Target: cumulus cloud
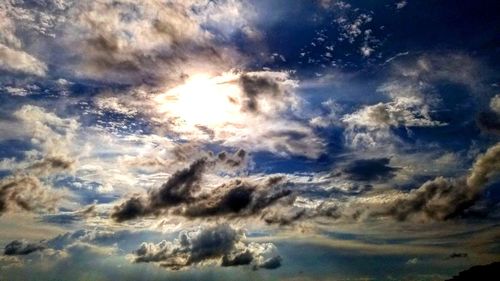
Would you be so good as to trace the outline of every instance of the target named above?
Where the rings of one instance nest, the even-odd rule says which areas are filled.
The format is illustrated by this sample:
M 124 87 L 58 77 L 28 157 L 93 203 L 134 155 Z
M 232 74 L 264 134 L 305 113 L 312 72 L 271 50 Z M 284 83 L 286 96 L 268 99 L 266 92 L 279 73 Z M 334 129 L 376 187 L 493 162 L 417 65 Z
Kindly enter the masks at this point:
M 243 231 L 235 229 L 226 224 L 224 224 L 197 230 L 181 232 L 178 238 L 172 241 L 163 241 L 157 244 L 151 243 L 143 243 L 138 250 L 135 251 L 134 262 L 139 263 L 148 262 L 152 262 L 168 269 L 175 270 L 181 269 L 192 266 L 197 266 L 207 264 L 216 264 L 224 266 L 252 265 L 254 269 L 262 268 L 271 269 L 278 268 L 281 264 L 281 258 L 277 253 L 276 247 L 270 243 L 249 243 L 245 241 L 245 236 Z
M 186 73 L 199 72 L 215 72 L 230 68 L 234 63 L 244 60 L 227 45 L 221 46 L 216 37 L 221 34 L 229 35 L 238 30 L 255 30 L 251 25 L 247 16 L 249 9 L 241 1 L 226 1 L 208 2 L 204 0 L 163 2 L 150 0 L 139 3 L 127 0 L 103 1 L 91 3 L 73 3 L 66 13 L 67 23 L 64 29 L 63 48 L 77 59 L 71 62 L 75 67 L 75 75 L 93 79 L 126 84 L 158 84 L 166 82 L 180 81 Z M 81 48 L 74 48 L 77 44 Z

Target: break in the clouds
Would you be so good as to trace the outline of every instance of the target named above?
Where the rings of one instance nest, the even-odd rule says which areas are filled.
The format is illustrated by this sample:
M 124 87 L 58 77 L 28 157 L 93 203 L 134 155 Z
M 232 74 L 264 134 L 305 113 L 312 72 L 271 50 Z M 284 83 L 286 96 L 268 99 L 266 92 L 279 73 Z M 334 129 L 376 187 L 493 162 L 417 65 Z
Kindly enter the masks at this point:
M 500 215 L 500 106 L 497 2 L 492 0 L 478 1 L 346 0 L 247 0 L 102 0 L 98 1 L 46 0 L 28 1 L 6 0 L 0 2 L 0 248 L 0 276 L 8 280 L 296 280 L 445 280 L 474 265 L 494 263 L 499 261 L 498 222 Z

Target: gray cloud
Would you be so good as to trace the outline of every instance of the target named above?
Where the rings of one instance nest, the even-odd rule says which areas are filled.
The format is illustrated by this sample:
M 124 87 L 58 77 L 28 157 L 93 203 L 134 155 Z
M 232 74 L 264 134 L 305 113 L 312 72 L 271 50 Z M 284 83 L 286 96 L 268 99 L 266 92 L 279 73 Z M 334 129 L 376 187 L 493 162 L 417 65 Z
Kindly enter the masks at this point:
M 491 98 L 488 109 L 483 111 L 479 113 L 476 120 L 478 125 L 483 131 L 495 134 L 500 135 L 500 93 Z
M 349 179 L 360 181 L 367 181 L 380 180 L 390 178 L 394 176 L 394 172 L 399 169 L 394 167 L 389 166 L 390 158 L 374 158 L 372 159 L 366 159 L 356 160 L 349 164 L 342 170 L 347 175 Z
M 483 190 L 500 172 L 500 143 L 498 143 L 477 158 L 470 172 L 466 178 L 452 179 L 448 179 L 440 177 L 425 183 L 420 187 L 413 190 L 404 197 L 390 204 L 386 204 L 381 212 L 376 211 L 371 215 L 380 216 L 378 215 L 394 217 L 398 220 L 405 220 L 412 216 L 418 215 L 424 219 L 439 220 L 445 220 L 462 215 L 465 210 L 473 205 L 480 196 Z
M 129 199 L 120 205 L 115 207 L 111 216 L 114 220 L 119 222 L 132 219 L 154 213 L 179 204 L 190 202 L 194 199 L 194 192 L 198 191 L 200 187 L 199 185 L 204 171 L 209 162 L 205 157 L 194 162 L 188 167 L 178 171 L 171 176 L 159 189 L 149 192 L 147 198 L 137 195 Z
M 41 243 L 28 243 L 27 241 L 21 240 L 23 241 L 15 240 L 6 245 L 4 249 L 4 255 L 12 256 L 19 255 L 27 255 L 34 252 L 43 250 L 47 247 Z
M 289 189 L 279 187 L 279 183 L 284 179 L 280 177 L 272 177 L 259 184 L 239 180 L 235 180 L 231 182 L 221 185 L 207 193 L 199 195 L 194 203 L 190 204 L 178 212 L 183 215 L 189 217 L 214 217 L 228 215 L 229 217 L 233 216 L 242 217 L 256 215 L 268 207 L 274 204 L 286 197 L 285 204 L 294 198 L 290 196 L 293 192 Z
M 64 225 L 71 224 L 85 220 L 85 219 L 96 215 L 96 205 L 94 204 L 79 210 L 67 212 L 62 212 L 55 214 L 47 214 L 41 217 L 41 221 L 55 224 Z
M 138 263 L 149 262 L 157 263 L 161 266 L 172 270 L 176 270 L 191 266 L 213 263 L 226 266 L 252 265 L 255 269 L 260 268 L 273 269 L 281 266 L 281 259 L 277 252 L 276 247 L 270 243 L 250 243 L 246 242 L 244 233 L 240 230 L 235 229 L 226 224 L 222 224 L 195 231 L 183 232 L 179 235 L 178 239 L 171 241 L 163 241 L 157 244 L 151 243 L 143 243 L 135 253 L 134 262 Z
M 494 112 L 488 111 L 484 111 L 479 113 L 476 119 L 476 122 L 478 126 L 482 131 L 498 135 L 500 135 L 500 115 Z
M 55 203 L 60 199 L 55 194 L 51 193 L 49 189 L 43 186 L 43 185 L 37 177 L 29 175 L 15 175 L 4 178 L 0 182 L 0 215 L 15 208 L 19 208 L 26 211 L 35 211 L 46 210 L 53 211 L 55 208 Z
M 2 69 L 11 72 L 17 72 L 21 73 L 34 75 L 39 76 L 45 76 L 48 69 L 46 65 L 42 62 L 33 56 L 23 51 L 10 48 L 4 45 L 0 44 L 0 69 Z
M 119 1 L 105 1 L 90 3 L 80 3 L 73 6 L 69 14 L 74 23 L 66 28 L 66 49 L 71 50 L 74 45 L 78 44 L 82 47 L 73 50 L 79 59 L 74 63 L 79 66 L 76 74 L 98 80 L 105 80 L 128 84 L 155 83 L 160 81 L 179 80 L 183 74 L 193 68 L 217 69 L 232 60 L 231 55 L 222 48 L 218 48 L 210 33 L 202 28 L 203 20 L 191 11 L 192 4 L 184 1 L 172 1 L 165 3 L 158 1 L 144 1 L 138 3 L 123 0 Z M 74 31 L 79 31 L 79 37 L 73 36 Z M 198 12 L 203 13 L 202 6 Z
M 235 164 L 224 152 L 211 159 L 203 158 L 193 162 L 190 166 L 175 173 L 158 189 L 150 191 L 147 196 L 135 195 L 119 205 L 115 206 L 111 216 L 117 223 L 149 215 L 158 215 L 169 210 L 175 215 L 179 215 L 191 218 L 229 216 L 249 216 L 258 214 L 264 209 L 287 197 L 293 201 L 291 190 L 279 186 L 283 179 L 282 177 L 271 177 L 260 182 L 251 182 L 243 180 L 234 180 L 207 191 L 200 191 L 200 185 L 203 174 L 207 168 L 221 162 L 224 165 L 228 165 L 228 159 L 231 167 Z M 239 162 L 244 159 L 245 154 L 241 150 L 235 154 Z
M 335 220 L 343 220 L 347 221 L 386 218 L 391 218 L 397 221 L 407 221 L 411 220 L 424 222 L 449 220 L 466 216 L 469 209 L 477 203 L 486 187 L 497 179 L 500 174 L 500 143 L 497 143 L 477 158 L 468 174 L 462 177 L 454 178 L 437 177 L 408 192 L 401 192 L 393 189 L 373 190 L 369 193 L 356 197 L 342 196 L 335 198 L 316 200 L 316 203 L 299 203 L 304 201 L 302 197 L 303 193 L 299 193 L 298 197 L 292 206 L 286 206 L 265 211 L 262 218 L 268 223 L 287 225 L 299 221 L 304 221 L 316 218 L 327 218 Z
M 259 101 L 258 103 L 259 96 L 263 96 L 267 95 L 273 98 L 279 98 L 280 95 L 284 94 L 279 82 L 277 81 L 275 77 L 267 76 L 261 76 L 254 74 L 244 74 L 240 76 L 239 82 L 242 88 L 246 98 L 243 104 L 242 110 L 252 112 L 259 112 Z
M 136 194 L 132 197 L 121 204 L 115 207 L 111 216 L 114 220 L 120 222 L 151 214 L 158 214 L 169 208 L 183 204 L 188 204 L 195 201 L 195 194 L 199 192 L 203 175 L 207 168 L 211 167 L 220 166 L 227 167 L 231 169 L 240 167 L 246 164 L 246 157 L 247 153 L 243 150 L 239 150 L 234 155 L 230 155 L 226 152 L 222 152 L 215 156 L 211 154 L 207 157 L 201 158 L 191 163 L 189 167 L 179 170 L 172 175 L 159 189 L 152 190 L 145 196 Z

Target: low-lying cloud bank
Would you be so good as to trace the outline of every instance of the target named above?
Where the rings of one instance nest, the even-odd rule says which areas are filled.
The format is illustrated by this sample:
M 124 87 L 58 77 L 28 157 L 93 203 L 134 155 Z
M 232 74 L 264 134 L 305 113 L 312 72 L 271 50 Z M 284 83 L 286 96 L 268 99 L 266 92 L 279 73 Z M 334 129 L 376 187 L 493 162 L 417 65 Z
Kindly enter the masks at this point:
M 405 221 L 409 220 L 425 222 L 432 221 L 441 221 L 463 217 L 467 215 L 470 208 L 474 206 L 480 199 L 485 188 L 496 180 L 500 174 L 500 143 L 497 143 L 477 158 L 468 174 L 462 177 L 452 178 L 437 177 L 408 192 L 403 192 L 392 189 L 373 191 L 368 194 L 354 198 L 344 198 L 338 199 L 332 198 L 319 201 L 315 204 L 311 204 L 304 206 L 290 206 L 286 208 L 268 210 L 263 216 L 265 222 L 285 225 L 300 221 L 305 221 L 320 217 L 336 220 L 364 220 L 388 218 L 398 221 Z
M 219 224 L 193 230 L 181 231 L 177 238 L 172 240 L 164 240 L 159 243 L 153 243 L 143 242 L 130 256 L 134 263 L 154 263 L 169 270 L 177 270 L 195 266 L 201 266 L 214 265 L 226 267 L 233 266 L 251 266 L 254 270 L 261 269 L 274 269 L 280 267 L 282 259 L 275 245 L 271 243 L 259 243 L 247 241 L 244 230 L 231 227 L 227 224 Z M 90 249 L 109 248 L 111 253 L 116 252 L 117 250 L 129 252 L 130 245 L 138 245 L 142 239 L 150 239 L 162 234 L 145 231 L 135 231 L 124 230 L 120 231 L 94 230 L 80 230 L 73 232 L 69 232 L 50 239 L 37 242 L 30 242 L 23 240 L 15 240 L 7 244 L 4 248 L 4 256 L 29 257 L 38 252 L 54 257 L 65 257 L 75 253 L 75 248 L 84 249 Z

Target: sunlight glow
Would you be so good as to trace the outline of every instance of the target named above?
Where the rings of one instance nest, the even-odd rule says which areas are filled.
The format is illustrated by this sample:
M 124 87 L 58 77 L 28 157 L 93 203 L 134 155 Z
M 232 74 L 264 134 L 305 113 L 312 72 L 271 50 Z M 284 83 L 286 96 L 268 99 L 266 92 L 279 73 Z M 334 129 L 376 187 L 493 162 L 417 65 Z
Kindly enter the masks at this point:
M 217 128 L 233 122 L 239 123 L 243 117 L 240 108 L 240 89 L 238 85 L 234 83 L 236 77 L 235 74 L 225 74 L 221 76 L 213 77 L 203 74 L 198 74 L 191 77 L 183 84 L 171 89 L 155 98 L 155 100 L 159 105 L 158 112 L 165 113 L 169 118 L 173 118 L 176 125 L 193 127 L 198 126 L 204 126 L 210 128 Z

